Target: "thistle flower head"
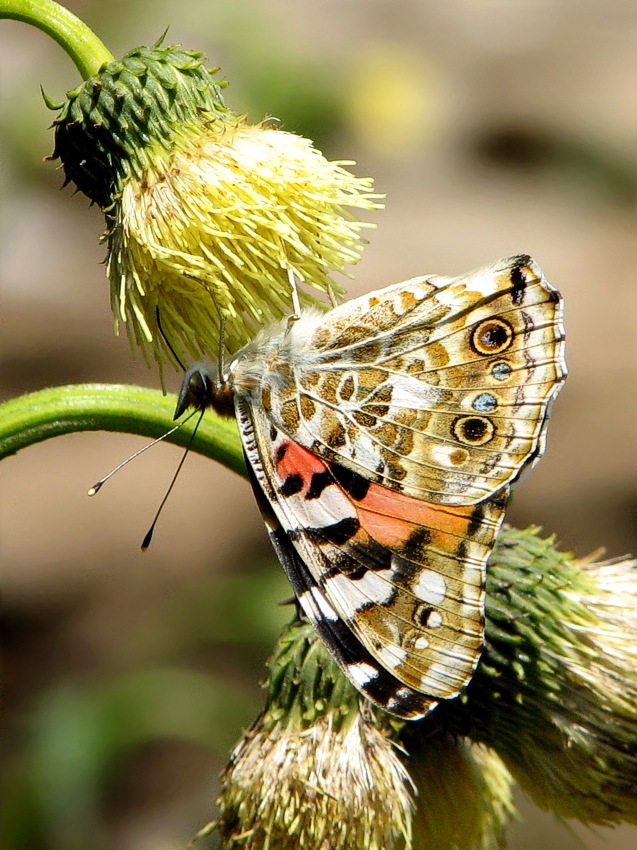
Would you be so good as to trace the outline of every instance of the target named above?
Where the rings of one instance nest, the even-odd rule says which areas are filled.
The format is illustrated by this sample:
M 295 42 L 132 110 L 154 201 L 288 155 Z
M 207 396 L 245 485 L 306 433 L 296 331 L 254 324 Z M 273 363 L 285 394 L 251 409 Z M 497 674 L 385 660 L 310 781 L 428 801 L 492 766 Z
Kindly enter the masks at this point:
M 288 628 L 280 640 L 270 665 L 268 706 L 236 748 L 222 779 L 224 788 L 219 800 L 220 814 L 218 828 L 224 849 L 322 850 L 344 848 L 351 850 L 405 850 L 411 847 L 412 790 L 410 780 L 395 745 L 390 741 L 390 726 L 378 721 L 370 711 L 360 711 L 358 695 L 344 678 L 308 624 L 296 622 Z
M 637 821 L 637 562 L 628 558 L 613 562 L 580 561 L 555 549 L 550 540 L 540 538 L 537 528 L 524 531 L 504 529 L 489 563 L 487 589 L 487 646 L 481 664 L 463 699 L 450 706 L 449 718 L 452 728 L 494 749 L 514 777 L 538 805 L 559 815 L 603 825 Z
M 260 722 L 247 735 L 232 755 L 230 765 L 223 777 L 224 791 L 220 800 L 221 816 L 219 823 L 224 849 L 261 850 L 267 846 L 281 850 L 320 850 L 324 848 L 347 848 L 351 850 L 397 850 L 411 847 L 410 835 L 412 803 L 407 774 L 394 747 L 376 726 L 359 715 L 348 724 L 337 728 L 328 715 L 320 718 L 306 731 L 286 725 L 266 730 Z
M 344 677 L 308 624 L 296 622 L 283 632 L 269 667 L 267 708 L 236 749 L 223 779 L 218 830 L 227 847 L 321 850 L 328 848 L 403 848 L 413 850 L 482 850 L 502 842 L 506 824 L 514 811 L 511 792 L 514 780 L 541 806 L 561 816 L 599 824 L 635 823 L 637 812 L 637 561 L 626 559 L 612 562 L 580 561 L 560 551 L 536 529 L 519 530 L 503 528 L 488 565 L 485 650 L 474 678 L 463 695 L 440 706 L 420 723 L 403 722 L 367 705 Z
M 219 122 L 187 134 L 181 132 L 170 155 L 157 156 L 142 182 L 132 178 L 124 185 L 112 211 L 113 223 L 109 236 L 109 275 L 111 280 L 114 312 L 118 320 L 133 321 L 137 343 L 151 343 L 157 338 L 156 306 L 160 307 L 162 328 L 180 355 L 216 355 L 221 314 L 226 320 L 226 343 L 231 352 L 247 341 L 258 327 L 290 312 L 291 298 L 288 270 L 317 290 L 341 292 L 329 275 L 332 270 L 344 271 L 345 264 L 359 259 L 361 223 L 344 217 L 344 206 L 371 206 L 371 182 L 357 179 L 337 163 L 328 162 L 306 139 L 268 126 L 250 126 L 238 120 Z
M 55 157 L 61 157 L 67 178 L 103 208 L 107 219 L 108 268 L 116 330 L 124 323 L 132 340 L 158 361 L 171 356 L 170 346 L 182 360 L 218 355 L 220 319 L 225 319 L 225 344 L 231 351 L 248 341 L 258 326 L 291 313 L 292 298 L 288 272 L 292 271 L 301 283 L 301 302 L 315 302 L 302 286 L 337 295 L 342 291 L 330 276 L 358 259 L 363 246 L 361 231 L 367 225 L 352 218 L 351 210 L 376 208 L 378 196 L 373 194 L 371 180 L 354 177 L 344 166 L 351 163 L 328 161 L 308 140 L 265 124 L 251 126 L 225 109 L 219 87 L 197 53 L 158 46 L 138 49 L 105 67 L 68 96 L 68 101 L 56 122 Z M 170 347 L 158 332 L 158 312 Z

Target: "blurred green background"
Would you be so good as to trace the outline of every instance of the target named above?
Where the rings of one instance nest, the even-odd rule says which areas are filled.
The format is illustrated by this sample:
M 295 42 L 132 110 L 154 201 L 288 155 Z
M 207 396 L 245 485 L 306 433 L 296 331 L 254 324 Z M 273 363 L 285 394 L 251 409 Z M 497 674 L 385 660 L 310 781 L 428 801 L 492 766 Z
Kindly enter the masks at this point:
M 157 39 L 168 25 L 168 41 L 204 51 L 228 76 L 227 105 L 256 122 L 267 115 L 315 139 L 330 158 L 356 159 L 358 175 L 373 175 L 388 201 L 349 289 L 353 295 L 425 272 L 456 274 L 508 254 L 530 252 L 565 296 L 570 377 L 553 413 L 547 456 L 518 489 L 508 519 L 515 525 L 538 523 L 581 554 L 604 545 L 612 556 L 635 550 L 637 322 L 636 251 L 633 237 L 635 80 L 635 6 L 630 1 L 530 0 L 221 0 L 100 2 L 68 2 L 117 55 Z M 190 457 L 146 555 L 138 547 L 180 456 L 175 447 L 159 447 L 117 477 L 96 500 L 86 499 L 85 489 L 143 441 L 122 435 L 89 433 L 51 441 L 4 461 L 0 470 L 0 526 L 4 600 L 5 792 L 4 850 L 161 850 L 180 847 L 213 815 L 217 777 L 240 730 L 251 722 L 262 702 L 263 664 L 290 609 L 277 604 L 291 593 L 269 547 L 247 482 L 196 457 Z M 52 150 L 51 115 L 42 102 L 39 86 L 55 101 L 80 81 L 68 57 L 41 32 L 4 20 L 0 24 L 1 207 L 0 212 L 0 391 L 5 398 L 45 386 L 82 381 L 136 382 L 158 387 L 158 376 L 132 357 L 125 339 L 113 339 L 99 211 L 61 185 L 62 174 L 42 159 Z M 637 828 L 592 831 L 557 821 L 520 798 L 524 820 L 510 827 L 510 850 L 631 850 L 637 845 Z

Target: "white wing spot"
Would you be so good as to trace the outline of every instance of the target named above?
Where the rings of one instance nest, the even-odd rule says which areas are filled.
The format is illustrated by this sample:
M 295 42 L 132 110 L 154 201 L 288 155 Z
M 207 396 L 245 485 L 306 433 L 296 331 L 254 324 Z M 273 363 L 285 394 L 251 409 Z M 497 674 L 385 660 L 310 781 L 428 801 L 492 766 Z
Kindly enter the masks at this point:
M 335 519 L 357 518 L 356 508 L 342 491 L 336 487 L 327 487 L 317 499 L 307 500 L 298 495 L 287 497 L 290 504 L 292 505 L 296 521 L 300 527 L 317 527 L 328 526 L 334 523 Z M 281 485 L 285 482 L 277 475 L 277 478 Z
M 378 676 L 378 670 L 371 665 L 364 662 L 360 662 L 347 665 L 347 671 L 353 682 L 359 687 L 363 687 Z
M 420 573 L 417 581 L 413 583 L 411 588 L 414 594 L 421 600 L 426 603 L 433 605 L 440 605 L 445 598 L 446 592 L 446 583 L 442 575 L 432 570 L 426 569 Z
M 358 582 L 353 581 L 342 574 L 337 574 L 327 579 L 325 583 L 325 587 L 328 597 L 334 600 L 337 605 L 346 617 L 351 617 L 360 609 L 369 603 L 369 599 L 361 590 Z
M 432 444 L 429 448 L 431 460 L 433 461 L 444 469 L 453 468 L 454 466 L 451 460 L 451 454 L 458 449 L 455 445 L 450 446 L 442 444 L 440 445 Z
M 379 575 L 370 571 L 365 574 L 362 578 L 356 580 L 356 585 L 361 592 L 371 601 L 380 605 L 386 605 L 391 601 L 394 591 L 392 584 L 384 579 Z
M 465 282 L 465 290 L 471 292 L 477 292 L 482 296 L 487 296 L 496 293 L 498 289 L 499 283 L 497 276 L 494 272 L 493 265 L 486 266 L 473 272 L 468 275 L 464 276 Z
M 432 611 L 429 615 L 426 623 L 427 627 L 432 628 L 437 628 L 441 626 L 443 622 L 442 615 L 437 611 Z
M 451 287 L 447 288 L 441 289 L 436 293 L 435 299 L 437 303 L 453 308 L 460 308 L 464 306 L 466 302 L 466 298 L 464 290 L 460 291 Z
M 380 457 L 378 453 L 378 445 L 365 430 L 361 429 L 357 433 L 355 441 L 351 449 L 351 458 L 357 462 L 361 467 L 366 468 L 375 469 L 378 464 Z
M 388 646 L 384 646 L 377 651 L 378 657 L 386 668 L 390 669 L 394 668 L 406 660 L 407 654 L 406 650 L 398 647 Z
M 392 390 L 391 403 L 392 407 L 425 409 L 441 400 L 442 392 L 439 388 L 430 385 L 412 376 L 400 374 L 393 376 L 391 383 Z
M 414 642 L 414 649 L 420 651 L 425 650 L 429 647 L 430 643 L 428 638 L 424 636 L 419 636 Z
M 320 612 L 316 603 L 315 599 L 310 591 L 308 590 L 299 595 L 298 600 L 305 613 L 311 620 L 316 621 L 320 619 Z
M 314 587 L 303 592 L 298 598 L 303 610 L 310 619 L 316 621 L 323 619 L 335 621 L 340 618 L 319 589 Z

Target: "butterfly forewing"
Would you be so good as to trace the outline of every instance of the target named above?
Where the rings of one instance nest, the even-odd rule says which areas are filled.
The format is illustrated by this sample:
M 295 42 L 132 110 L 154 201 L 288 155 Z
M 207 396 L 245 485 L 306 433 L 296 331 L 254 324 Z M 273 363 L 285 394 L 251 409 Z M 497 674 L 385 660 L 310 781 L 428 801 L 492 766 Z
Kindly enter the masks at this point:
M 269 445 L 271 433 L 260 420 L 262 413 L 239 403 L 240 421 L 258 496 L 273 542 L 303 607 L 348 677 L 376 703 L 403 717 L 423 716 L 436 701 L 455 696 L 467 685 L 482 649 L 483 627 L 484 565 L 503 514 L 505 502 L 504 493 L 478 506 L 452 508 L 433 505 L 394 493 L 317 457 L 279 432 Z

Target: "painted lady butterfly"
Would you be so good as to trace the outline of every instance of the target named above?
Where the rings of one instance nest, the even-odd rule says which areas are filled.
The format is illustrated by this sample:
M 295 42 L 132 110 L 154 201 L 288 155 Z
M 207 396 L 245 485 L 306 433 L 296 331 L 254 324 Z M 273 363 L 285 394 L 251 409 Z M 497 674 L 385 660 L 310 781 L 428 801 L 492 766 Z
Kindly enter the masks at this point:
M 273 544 L 303 610 L 352 684 L 380 707 L 403 718 L 422 718 L 441 700 L 456 697 L 470 681 L 481 654 L 484 635 L 485 566 L 505 511 L 510 483 L 542 455 L 550 406 L 565 378 L 561 298 L 529 256 L 515 256 L 459 277 L 421 276 L 361 297 L 323 313 L 311 310 L 263 329 L 216 377 L 198 365 L 187 372 L 174 416 L 178 418 L 189 406 L 212 407 L 223 416 L 236 416 L 254 490 Z

